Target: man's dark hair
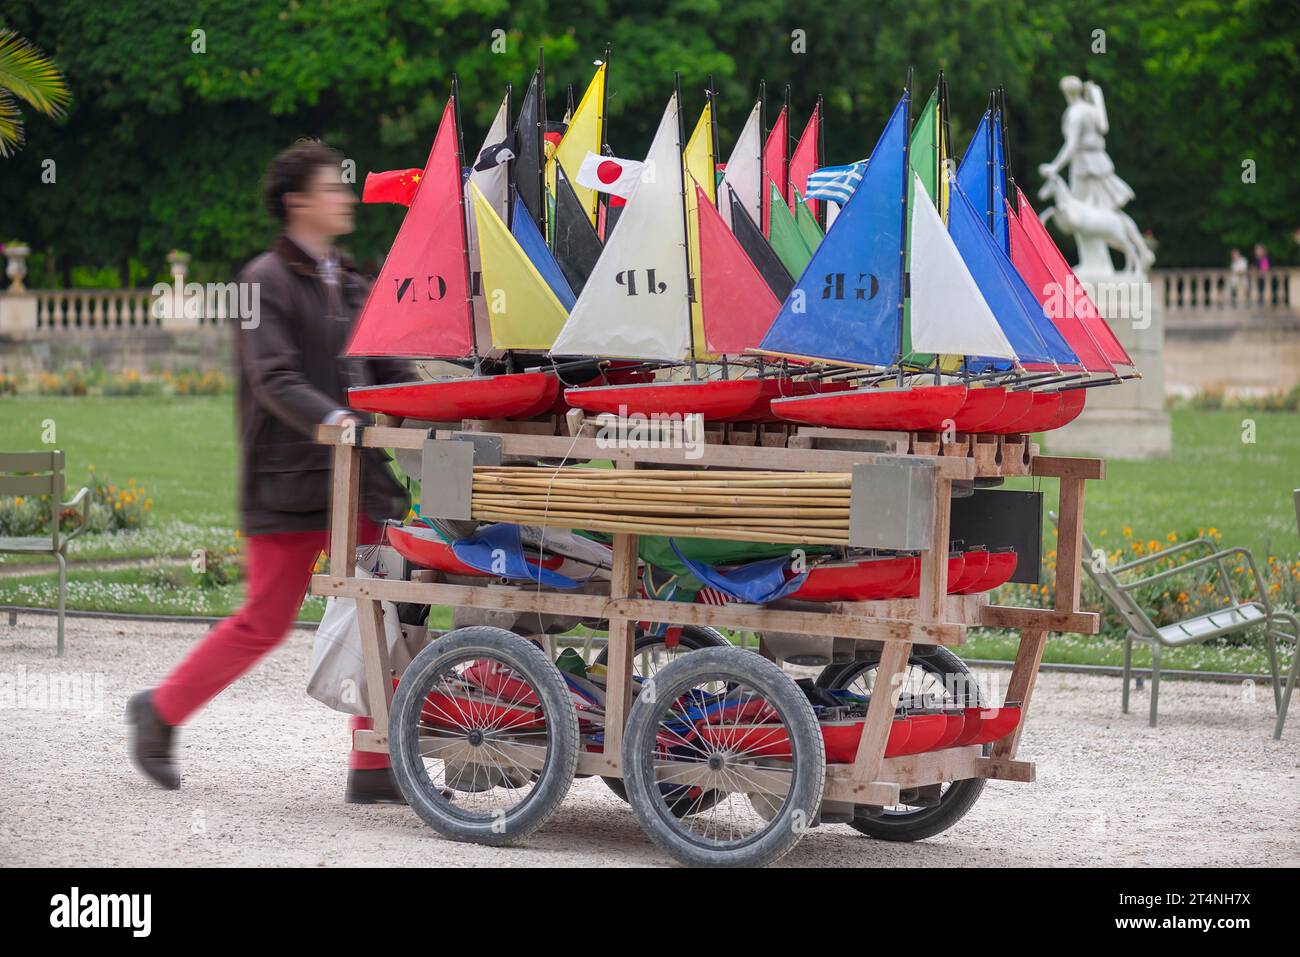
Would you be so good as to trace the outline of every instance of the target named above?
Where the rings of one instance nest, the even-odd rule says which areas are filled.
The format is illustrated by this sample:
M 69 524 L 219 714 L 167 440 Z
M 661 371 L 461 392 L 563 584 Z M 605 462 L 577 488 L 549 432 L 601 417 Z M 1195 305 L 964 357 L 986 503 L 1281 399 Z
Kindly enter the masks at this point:
M 340 167 L 344 157 L 339 152 L 314 139 L 301 139 L 273 159 L 264 177 L 262 191 L 264 207 L 281 224 L 287 223 L 287 211 L 284 204 L 285 193 L 306 192 L 312 178 L 321 167 Z

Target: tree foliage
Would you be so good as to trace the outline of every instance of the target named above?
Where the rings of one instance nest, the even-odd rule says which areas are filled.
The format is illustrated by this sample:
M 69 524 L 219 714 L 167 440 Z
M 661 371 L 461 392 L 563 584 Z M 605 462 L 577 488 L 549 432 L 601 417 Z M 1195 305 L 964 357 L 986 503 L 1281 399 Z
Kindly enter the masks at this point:
M 65 118 L 29 121 L 27 147 L 0 166 L 1 229 L 72 265 L 124 265 L 131 256 L 159 267 L 172 247 L 193 252 L 200 276 L 223 277 L 266 244 L 274 228 L 259 206 L 258 183 L 270 156 L 300 136 L 319 136 L 356 162 L 358 182 L 367 172 L 423 163 L 454 71 L 461 79 L 466 144 L 475 148 L 509 81 L 520 97 L 541 45 L 545 47 L 550 111 L 558 116 L 570 83 L 579 96 L 596 60 L 612 42 L 609 139 L 619 155 L 641 156 L 679 70 L 689 111 L 700 109 L 710 74 L 715 80 L 724 157 L 764 78 L 773 120 L 786 83 L 791 85 L 797 131 L 820 92 L 826 97 L 828 162 L 845 162 L 867 155 L 912 65 L 919 94 L 927 93 L 939 68 L 949 77 L 954 142 L 963 148 L 994 84 L 1006 85 L 1015 171 L 1028 194 L 1039 185 L 1035 168 L 1060 145 L 1058 77 L 1073 72 L 1102 84 L 1112 125 L 1108 145 L 1119 172 L 1138 192 L 1128 211 L 1158 238 L 1161 265 L 1220 263 L 1228 246 L 1266 241 L 1278 262 L 1297 258 L 1292 233 L 1300 224 L 1300 183 L 1284 164 L 1299 145 L 1294 97 L 1300 77 L 1295 11 L 1283 0 L 1112 0 L 1084 5 L 1068 0 L 716 0 L 581 0 L 555 5 L 542 0 L 137 0 L 121 5 L 94 0 L 18 0 L 2 20 L 54 58 L 76 97 Z M 366 206 L 350 244 L 363 262 L 374 262 L 390 244 L 401 210 Z M 55 161 L 55 183 L 41 182 L 47 158 Z M 1255 183 L 1242 182 L 1246 160 L 1254 161 Z

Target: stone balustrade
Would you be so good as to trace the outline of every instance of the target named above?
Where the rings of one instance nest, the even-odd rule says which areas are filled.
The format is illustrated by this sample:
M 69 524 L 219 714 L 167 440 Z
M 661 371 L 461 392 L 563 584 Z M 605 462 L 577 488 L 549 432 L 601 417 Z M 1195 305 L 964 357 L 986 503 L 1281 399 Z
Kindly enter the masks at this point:
M 1248 318 L 1266 318 L 1279 314 L 1293 313 L 1300 314 L 1300 267 L 1282 267 L 1263 272 L 1253 269 L 1244 274 L 1234 274 L 1228 269 L 1156 269 L 1149 275 L 1155 286 L 1155 294 L 1164 304 L 1167 316 L 1170 320 L 1231 317 Z

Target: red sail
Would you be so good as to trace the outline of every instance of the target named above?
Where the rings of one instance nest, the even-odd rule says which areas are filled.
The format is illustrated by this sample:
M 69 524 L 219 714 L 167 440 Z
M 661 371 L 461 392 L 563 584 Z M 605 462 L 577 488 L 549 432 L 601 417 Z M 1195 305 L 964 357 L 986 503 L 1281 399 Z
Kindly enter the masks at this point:
M 793 190 L 797 189 L 800 196 L 806 196 L 808 175 L 819 167 L 818 144 L 819 139 L 820 109 L 815 109 L 809 120 L 791 157 L 789 175 L 789 184 L 791 189 L 787 191 L 787 200 L 793 200 L 794 196 Z M 817 200 L 805 200 L 809 209 L 815 217 L 818 213 Z
M 1011 259 L 1016 270 L 1043 307 L 1049 318 L 1088 371 L 1114 373 L 1114 367 L 1107 359 L 1072 308 L 1068 307 L 1053 275 L 1032 243 L 1017 216 L 1007 203 L 1007 217 Z
M 1135 365 L 1091 299 L 1022 192 L 1017 188 L 1020 225 L 1046 265 L 1066 300 L 1099 347 L 1108 361 L 1115 365 Z
M 780 310 L 781 305 L 736 238 L 697 184 L 699 224 L 701 302 L 704 332 L 709 351 L 721 354 L 738 354 L 757 346 Z
M 465 223 L 462 206 L 461 179 L 453 102 L 448 101 L 418 190 L 366 302 L 345 354 L 349 356 L 377 356 L 423 358 L 463 358 L 472 354 L 472 304 L 467 284 Z
M 783 107 L 765 142 L 762 155 L 764 176 L 773 183 L 788 203 L 790 199 L 787 180 L 786 155 L 788 128 L 787 113 Z M 764 234 L 768 235 L 771 221 L 770 208 L 770 191 L 765 184 L 762 190 L 762 225 Z

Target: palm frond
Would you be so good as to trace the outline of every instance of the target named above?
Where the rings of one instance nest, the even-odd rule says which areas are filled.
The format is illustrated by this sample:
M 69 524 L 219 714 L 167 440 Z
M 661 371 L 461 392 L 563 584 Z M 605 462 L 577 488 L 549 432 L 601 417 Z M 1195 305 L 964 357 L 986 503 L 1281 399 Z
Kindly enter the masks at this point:
M 25 138 L 21 118 L 21 113 L 14 97 L 5 90 L 0 89 L 0 158 L 8 158 L 22 146 Z
M 71 96 L 65 80 L 53 61 L 27 40 L 9 28 L 0 28 L 0 88 L 25 101 L 40 112 L 52 117 L 60 117 Z

